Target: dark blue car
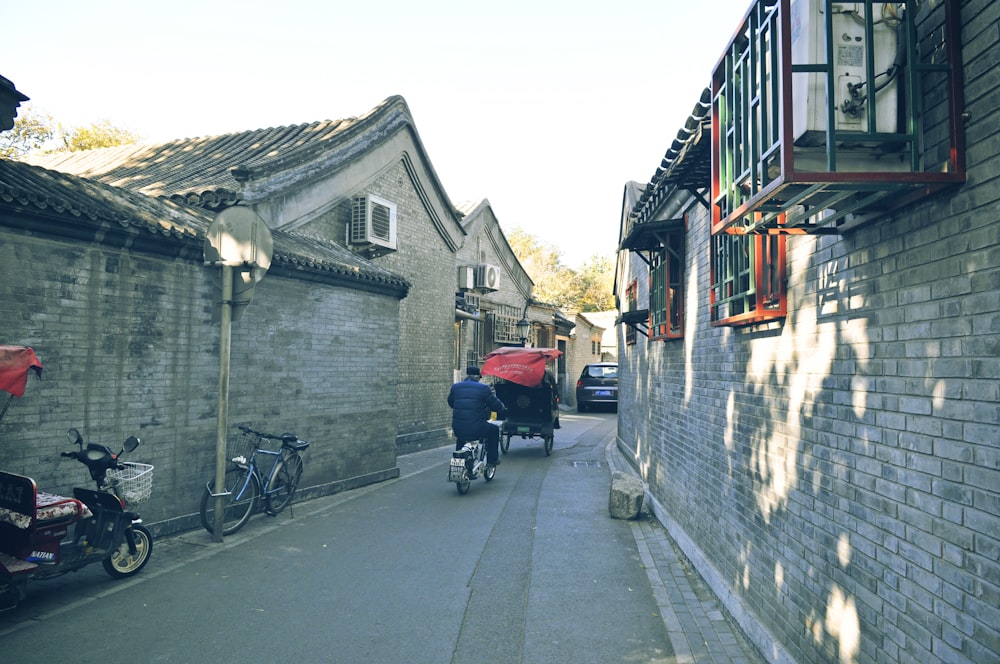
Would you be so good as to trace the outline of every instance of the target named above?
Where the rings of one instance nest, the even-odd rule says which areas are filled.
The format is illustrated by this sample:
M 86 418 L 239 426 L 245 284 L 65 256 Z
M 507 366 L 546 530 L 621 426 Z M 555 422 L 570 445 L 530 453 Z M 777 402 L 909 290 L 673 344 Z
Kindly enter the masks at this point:
M 606 405 L 617 409 L 618 399 L 618 364 L 614 362 L 601 362 L 586 365 L 582 371 L 576 387 L 577 412 L 584 412 L 598 405 Z

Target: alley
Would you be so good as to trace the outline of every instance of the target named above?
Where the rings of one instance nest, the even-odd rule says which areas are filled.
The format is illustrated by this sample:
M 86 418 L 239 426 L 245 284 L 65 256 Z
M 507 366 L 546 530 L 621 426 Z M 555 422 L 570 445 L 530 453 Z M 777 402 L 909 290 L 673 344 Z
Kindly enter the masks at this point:
M 276 660 L 310 662 L 655 662 L 736 660 L 677 657 L 629 523 L 608 518 L 607 497 L 610 473 L 604 450 L 615 427 L 614 413 L 565 416 L 551 457 L 545 457 L 540 441 L 514 440 L 493 482 L 476 481 L 463 497 L 445 479 L 448 450 L 440 449 L 400 457 L 401 478 L 295 506 L 294 518 L 255 516 L 243 531 L 219 546 L 202 530 L 158 542 L 148 569 L 133 582 L 113 582 L 98 569 L 32 586 L 28 601 L 19 610 L 0 615 L 0 645 L 6 662 L 114 661 L 140 653 L 146 661 L 165 662 Z

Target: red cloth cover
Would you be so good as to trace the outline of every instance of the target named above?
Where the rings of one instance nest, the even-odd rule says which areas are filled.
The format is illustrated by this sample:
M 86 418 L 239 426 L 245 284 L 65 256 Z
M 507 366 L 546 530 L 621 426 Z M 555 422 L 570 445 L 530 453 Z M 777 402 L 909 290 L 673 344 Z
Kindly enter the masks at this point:
M 560 350 L 550 348 L 501 347 L 487 354 L 482 369 L 483 375 L 491 375 L 528 387 L 536 387 L 541 383 L 547 361 L 553 360 L 563 354 Z
M 20 398 L 24 393 L 27 380 L 28 370 L 33 367 L 40 376 L 42 366 L 32 348 L 4 345 L 0 345 L 0 389 Z

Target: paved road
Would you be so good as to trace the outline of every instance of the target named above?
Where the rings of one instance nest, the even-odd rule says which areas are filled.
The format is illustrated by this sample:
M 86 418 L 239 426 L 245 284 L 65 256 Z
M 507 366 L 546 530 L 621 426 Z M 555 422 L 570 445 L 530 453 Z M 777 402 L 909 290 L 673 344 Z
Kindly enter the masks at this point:
M 705 657 L 677 629 L 696 630 L 698 625 L 683 626 L 669 597 L 672 586 L 652 566 L 670 564 L 650 524 L 612 520 L 606 508 L 611 469 L 605 449 L 616 424 L 614 414 L 563 415 L 552 455 L 545 457 L 540 440 L 514 440 L 493 482 L 476 481 L 463 497 L 446 481 L 448 448 L 400 457 L 401 478 L 297 505 L 293 516 L 255 516 L 244 530 L 219 545 L 201 530 L 156 542 L 152 560 L 140 576 L 125 582 L 110 580 L 98 565 L 66 577 L 32 585 L 27 602 L 15 611 L 0 614 L 0 652 L 5 663 L 142 661 L 157 662 L 241 662 L 245 661 L 471 663 L 754 661 L 727 657 L 746 650 L 742 644 L 724 644 L 715 656 Z

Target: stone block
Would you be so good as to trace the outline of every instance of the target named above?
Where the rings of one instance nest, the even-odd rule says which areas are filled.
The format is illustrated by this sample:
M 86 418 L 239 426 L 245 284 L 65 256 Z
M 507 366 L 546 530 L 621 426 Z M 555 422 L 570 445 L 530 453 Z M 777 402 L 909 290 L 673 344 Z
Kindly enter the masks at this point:
M 616 470 L 612 476 L 612 480 L 609 498 L 609 511 L 612 518 L 621 519 L 637 519 L 640 513 L 644 497 L 644 485 L 638 478 Z

